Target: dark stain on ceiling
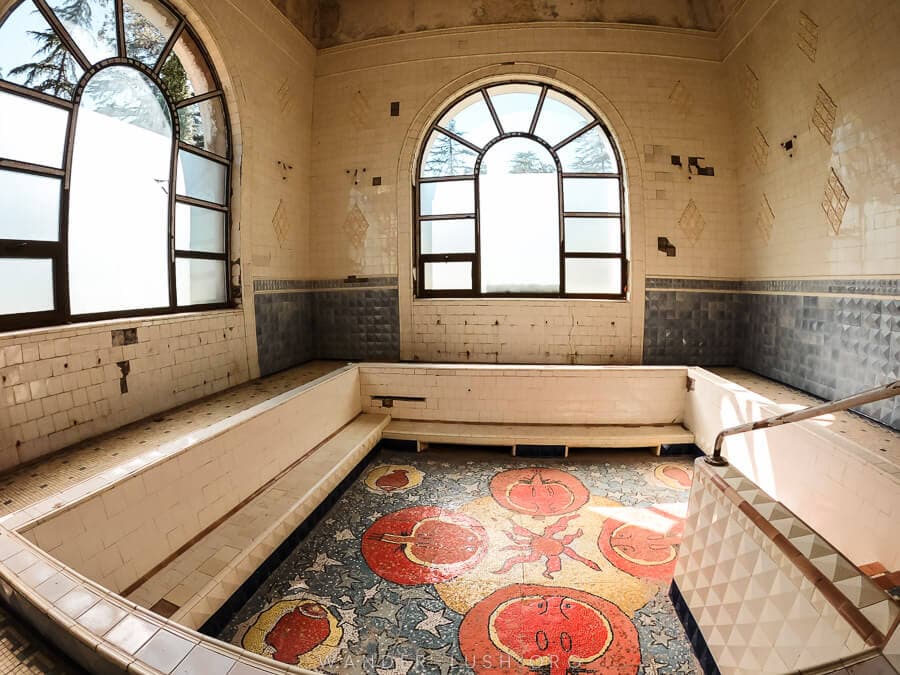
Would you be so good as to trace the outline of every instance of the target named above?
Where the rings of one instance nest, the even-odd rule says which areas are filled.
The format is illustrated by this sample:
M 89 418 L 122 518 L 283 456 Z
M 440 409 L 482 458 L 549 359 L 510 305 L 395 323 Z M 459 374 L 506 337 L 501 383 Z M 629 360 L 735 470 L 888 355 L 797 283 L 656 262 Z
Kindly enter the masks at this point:
M 512 23 L 565 21 L 620 23 L 670 27 L 715 32 L 740 0 L 270 0 L 317 47 L 322 48 L 373 38 L 405 34 L 437 29 Z

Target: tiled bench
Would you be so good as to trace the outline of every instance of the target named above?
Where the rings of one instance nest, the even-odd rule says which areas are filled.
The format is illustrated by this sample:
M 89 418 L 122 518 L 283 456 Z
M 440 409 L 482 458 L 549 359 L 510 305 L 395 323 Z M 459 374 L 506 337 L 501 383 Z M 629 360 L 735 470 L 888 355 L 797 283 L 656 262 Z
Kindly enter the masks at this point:
M 416 441 L 418 451 L 428 444 L 453 444 L 487 446 L 511 446 L 514 456 L 518 445 L 550 445 L 565 446 L 566 456 L 569 448 L 620 448 L 653 447 L 659 455 L 660 446 L 666 444 L 684 444 L 693 443 L 694 435 L 680 424 L 666 425 L 556 425 L 500 424 L 430 422 L 393 419 L 383 431 L 383 438 L 404 441 Z
M 199 628 L 353 469 L 380 440 L 382 431 L 390 418 L 384 415 L 361 414 L 330 438 L 312 450 L 189 546 L 179 552 L 150 576 L 124 594 L 131 600 L 189 628 Z

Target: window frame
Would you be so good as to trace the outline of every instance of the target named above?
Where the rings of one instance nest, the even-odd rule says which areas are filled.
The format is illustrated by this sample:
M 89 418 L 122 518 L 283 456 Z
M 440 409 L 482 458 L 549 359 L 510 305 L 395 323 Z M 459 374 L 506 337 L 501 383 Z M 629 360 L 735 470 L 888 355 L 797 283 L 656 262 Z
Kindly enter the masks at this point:
M 63 149 L 62 167 L 58 168 L 0 157 L 0 170 L 57 178 L 61 179 L 58 241 L 44 241 L 0 238 L 0 258 L 37 258 L 53 260 L 54 310 L 0 315 L 0 332 L 118 319 L 230 309 L 234 307 L 234 294 L 231 284 L 231 246 L 233 154 L 233 138 L 227 100 L 215 66 L 206 48 L 183 14 L 167 0 L 157 0 L 176 18 L 176 25 L 152 68 L 138 60 L 127 56 L 123 0 L 114 0 L 117 55 L 92 64 L 44 0 L 33 0 L 34 5 L 83 71 L 70 100 L 0 79 L 0 93 L 6 93 L 66 110 L 68 119 Z M 146 76 L 160 91 L 169 111 L 172 127 L 172 144 L 169 174 L 167 231 L 167 276 L 169 302 L 166 306 L 128 310 L 75 314 L 70 311 L 68 262 L 69 256 L 69 218 L 70 188 L 78 113 L 83 93 L 93 77 L 103 69 L 115 66 L 131 67 Z M 213 89 L 176 102 L 161 79 L 160 73 L 182 35 L 193 40 L 211 73 Z M 224 302 L 183 305 L 177 303 L 176 262 L 179 258 L 224 261 Z M 224 249 L 222 254 L 176 249 L 176 209 L 178 204 L 201 207 L 224 214 Z M 224 157 L 181 140 L 179 109 L 216 98 L 222 102 L 227 151 Z M 182 150 L 225 167 L 224 201 L 219 204 L 177 194 L 178 156 Z M 0 27 L 26 1 L 20 0 L 11 5 L 0 17 Z
M 580 299 L 627 300 L 629 265 L 627 246 L 624 166 L 620 152 L 608 127 L 589 105 L 570 92 L 546 82 L 526 79 L 511 79 L 490 82 L 465 91 L 444 106 L 424 133 L 417 158 L 412 188 L 414 223 L 413 249 L 415 277 L 413 283 L 415 297 L 425 299 L 435 298 L 452 299 L 489 298 Z M 480 172 L 482 160 L 491 147 L 503 140 L 516 137 L 529 139 L 538 143 L 550 153 L 556 166 L 558 206 L 560 291 L 547 293 L 533 292 L 481 292 L 481 251 Z M 618 169 L 616 173 L 564 173 L 557 150 L 594 129 L 599 127 L 606 136 L 615 158 Z M 565 251 L 565 218 L 618 218 L 620 227 L 620 253 Z M 618 180 L 620 213 L 565 211 L 563 180 L 569 178 L 605 178 Z M 487 92 L 489 88 L 510 84 L 539 86 L 541 90 L 528 132 L 506 132 Z M 621 261 L 620 293 L 572 293 L 565 290 L 567 259 L 612 259 Z M 593 120 L 552 146 L 535 132 L 548 91 L 553 91 L 574 101 L 593 116 Z M 446 113 L 459 103 L 477 93 L 481 94 L 499 133 L 481 147 L 439 125 Z M 430 137 L 436 131 L 463 145 L 477 154 L 473 173 L 458 176 L 422 177 L 422 167 Z M 421 242 L 422 222 L 459 219 L 473 219 L 475 231 L 475 253 L 422 254 Z M 458 214 L 425 215 L 421 213 L 420 186 L 424 184 L 472 180 L 474 193 L 474 213 Z M 472 262 L 472 284 L 470 289 L 450 290 L 431 290 L 425 288 L 425 263 Z

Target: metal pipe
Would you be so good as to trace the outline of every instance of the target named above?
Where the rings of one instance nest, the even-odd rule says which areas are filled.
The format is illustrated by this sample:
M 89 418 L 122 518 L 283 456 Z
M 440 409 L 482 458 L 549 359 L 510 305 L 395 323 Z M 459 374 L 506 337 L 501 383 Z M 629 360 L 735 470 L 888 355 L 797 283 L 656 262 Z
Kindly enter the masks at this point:
M 793 423 L 833 412 L 842 411 L 857 406 L 889 398 L 900 395 L 900 379 L 890 383 L 841 399 L 809 407 L 799 410 L 771 417 L 758 421 L 746 423 L 725 429 L 718 434 L 715 440 L 713 455 L 705 457 L 706 462 L 715 466 L 724 466 L 729 463 L 721 454 L 724 440 L 726 436 Z

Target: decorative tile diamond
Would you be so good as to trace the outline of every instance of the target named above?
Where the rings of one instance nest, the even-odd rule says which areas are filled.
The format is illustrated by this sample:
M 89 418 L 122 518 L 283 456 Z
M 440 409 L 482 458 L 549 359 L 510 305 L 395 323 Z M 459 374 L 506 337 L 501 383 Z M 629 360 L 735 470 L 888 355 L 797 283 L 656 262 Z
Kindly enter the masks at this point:
M 818 130 L 827 143 L 831 145 L 837 110 L 837 105 L 830 96 L 820 84 L 818 90 L 816 101 L 812 116 L 812 123 Z
M 819 27 L 805 12 L 799 11 L 799 29 L 797 35 L 797 45 L 804 54 L 808 57 L 811 62 L 815 62 L 817 48 Z
M 286 211 L 283 200 L 279 200 L 278 204 L 274 213 L 272 220 L 272 224 L 277 242 L 282 248 L 287 240 L 289 226 L 288 224 Z
M 756 228 L 766 243 L 770 241 L 774 226 L 775 216 L 765 194 L 762 195 L 756 222 Z
M 750 108 L 755 110 L 759 105 L 759 81 L 758 77 L 752 68 L 747 64 L 745 64 L 744 81 L 745 97 Z
M 678 221 L 677 228 L 688 240 L 692 244 L 697 242 L 705 229 L 705 221 L 696 204 L 692 198 L 685 208 Z
M 825 187 L 824 195 L 822 206 L 827 220 L 835 235 L 839 235 L 842 221 L 849 201 L 849 196 L 833 168 L 830 171 L 828 180 Z
M 672 106 L 677 112 L 683 116 L 688 116 L 692 105 L 692 95 L 683 82 L 679 80 L 675 84 L 668 97 Z
M 758 126 L 755 129 L 754 139 L 751 151 L 753 159 L 756 165 L 761 172 L 765 170 L 767 163 L 769 152 L 769 145 L 765 136 Z

